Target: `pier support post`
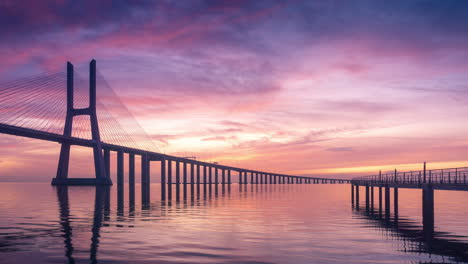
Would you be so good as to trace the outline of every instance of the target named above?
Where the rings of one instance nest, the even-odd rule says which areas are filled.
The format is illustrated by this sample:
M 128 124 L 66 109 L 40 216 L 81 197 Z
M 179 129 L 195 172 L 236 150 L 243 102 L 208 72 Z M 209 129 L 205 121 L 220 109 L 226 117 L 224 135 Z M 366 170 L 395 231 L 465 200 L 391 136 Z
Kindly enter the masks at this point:
M 431 185 L 432 184 L 424 184 L 422 187 L 422 199 L 423 227 L 424 234 L 429 237 L 432 237 L 434 232 L 434 190 Z
M 370 197 L 371 195 L 370 204 L 370 208 L 372 213 L 374 213 L 374 186 L 370 186 Z
M 367 185 L 365 186 L 366 194 L 366 211 L 369 211 L 369 199 L 370 201 L 369 196 L 370 192 L 369 187 L 369 185 Z
M 381 218 L 382 214 L 382 207 L 383 203 L 382 198 L 382 186 L 380 186 L 378 187 L 379 193 L 379 215 Z
M 354 206 L 354 188 L 355 188 L 353 183 L 352 185 L 351 183 L 351 198 L 352 206 Z
M 356 185 L 356 209 L 359 210 L 359 202 L 360 204 L 359 197 L 360 199 L 359 194 L 359 185 Z
M 210 166 L 209 165 L 208 170 L 209 176 L 208 174 L 209 178 L 209 184 L 211 187 L 212 181 L 213 183 L 212 178 L 212 167 Z
M 394 190 L 394 215 L 395 223 L 399 222 L 398 221 L 398 188 L 395 187 Z
M 387 184 L 387 186 L 385 186 L 385 215 L 387 220 L 389 220 L 390 216 L 390 188 Z
M 185 162 L 183 162 L 183 184 L 186 185 L 187 183 L 187 163 Z
M 121 197 L 123 200 L 124 186 L 124 155 L 123 151 L 118 151 L 117 154 L 117 181 L 118 193 L 119 193 L 122 195 L 118 197 Z M 123 205 L 123 201 L 120 202 L 122 202 Z
M 145 207 L 149 204 L 149 197 L 147 193 L 147 192 L 149 188 L 147 187 L 149 183 L 149 163 L 147 155 L 142 155 L 141 158 L 141 192 L 142 202 L 142 206 Z
M 104 149 L 104 160 L 106 175 L 109 178 L 111 178 L 110 165 L 110 150 L 108 149 Z
M 161 173 L 161 199 L 163 202 L 166 198 L 166 162 L 164 158 L 161 161 L 161 167 L 160 165 Z
M 187 163 L 185 162 L 183 162 L 183 196 L 185 200 L 187 196 Z
M 172 198 L 172 160 L 168 159 L 167 162 L 167 173 L 168 193 L 167 191 L 168 196 L 168 200 L 171 200 Z
M 228 175 L 228 184 L 231 184 L 231 171 L 229 168 L 228 173 L 227 177 Z
M 205 187 L 207 183 L 207 166 L 205 165 L 203 165 L 203 183 Z
M 193 194 L 193 186 L 195 183 L 195 164 L 191 163 L 190 164 L 190 185 L 192 189 L 190 189 L 192 192 Z
M 175 170 L 176 176 L 176 200 L 178 201 L 180 198 L 180 162 L 178 161 L 176 161 L 176 172 Z
M 135 198 L 135 155 L 133 154 L 129 154 L 128 159 L 129 157 L 129 198 L 130 204 L 134 204 Z
M 197 194 L 201 193 L 200 192 L 200 164 L 195 165 L 197 166 Z

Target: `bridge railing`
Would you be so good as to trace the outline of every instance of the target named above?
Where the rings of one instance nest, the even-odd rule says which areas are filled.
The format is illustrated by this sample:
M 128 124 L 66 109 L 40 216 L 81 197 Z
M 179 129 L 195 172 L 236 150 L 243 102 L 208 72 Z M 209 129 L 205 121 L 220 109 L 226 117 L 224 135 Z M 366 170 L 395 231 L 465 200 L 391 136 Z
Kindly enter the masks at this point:
M 468 167 L 462 167 L 458 168 L 451 168 L 427 170 L 412 171 L 400 172 L 396 171 L 373 175 L 353 178 L 350 183 L 363 184 L 421 184 L 425 183 L 440 184 L 468 184 Z

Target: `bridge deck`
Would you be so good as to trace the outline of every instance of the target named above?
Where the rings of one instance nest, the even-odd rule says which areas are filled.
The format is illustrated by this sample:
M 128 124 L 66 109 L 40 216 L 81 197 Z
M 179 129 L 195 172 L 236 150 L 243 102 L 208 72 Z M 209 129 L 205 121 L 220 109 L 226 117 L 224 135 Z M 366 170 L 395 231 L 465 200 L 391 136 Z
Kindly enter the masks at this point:
M 452 183 L 454 184 L 442 183 L 386 183 L 364 182 L 365 181 L 358 182 L 352 181 L 352 185 L 353 184 L 360 186 L 384 187 L 399 188 L 421 189 L 426 186 L 430 186 L 434 189 L 445 190 L 451 190 L 468 191 L 468 184 L 458 184 Z

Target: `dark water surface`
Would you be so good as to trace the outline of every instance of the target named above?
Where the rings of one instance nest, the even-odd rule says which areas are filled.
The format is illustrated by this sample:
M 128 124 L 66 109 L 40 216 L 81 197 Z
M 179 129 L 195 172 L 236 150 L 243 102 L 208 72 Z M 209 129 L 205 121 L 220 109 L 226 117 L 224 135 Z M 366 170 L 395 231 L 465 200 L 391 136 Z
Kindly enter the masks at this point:
M 123 204 L 118 203 L 116 186 L 97 190 L 93 187 L 70 187 L 66 189 L 53 187 L 46 183 L 0 183 L 0 263 L 448 263 L 468 261 L 468 192 L 444 191 L 435 191 L 435 236 L 427 237 L 421 230 L 421 191 L 401 189 L 399 195 L 399 217 L 396 223 L 392 212 L 391 221 L 380 220 L 378 212 L 367 212 L 362 204 L 359 211 L 351 207 L 350 185 L 257 185 L 221 187 L 217 190 L 213 187 L 211 192 L 190 195 L 184 200 L 161 203 L 158 183 L 151 186 L 151 204 L 142 206 L 137 184 L 136 202 L 130 203 L 126 185 Z

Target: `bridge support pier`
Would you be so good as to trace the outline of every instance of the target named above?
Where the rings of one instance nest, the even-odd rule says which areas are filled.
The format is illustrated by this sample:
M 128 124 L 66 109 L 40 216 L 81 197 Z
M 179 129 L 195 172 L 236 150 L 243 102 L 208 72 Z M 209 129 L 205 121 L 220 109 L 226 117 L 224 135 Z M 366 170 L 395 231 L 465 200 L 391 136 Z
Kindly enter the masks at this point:
M 172 164 L 172 160 L 168 159 L 167 162 L 167 181 L 168 185 L 167 196 L 168 200 L 171 200 L 172 198 Z
M 191 197 L 193 197 L 194 193 L 195 176 L 195 165 L 194 163 L 190 163 L 190 179 L 191 193 Z
M 175 161 L 176 167 L 176 172 L 175 170 L 176 176 L 175 174 L 176 178 L 176 201 L 179 201 L 180 199 L 180 163 L 179 161 Z
M 185 162 L 183 162 L 183 196 L 185 200 L 187 197 L 187 163 Z
M 141 158 L 141 187 L 142 203 L 142 207 L 146 209 L 149 204 L 150 196 L 150 187 L 149 189 L 150 177 L 149 175 L 150 171 L 150 163 L 147 155 L 142 155 Z
M 208 166 L 208 170 L 209 176 L 208 174 L 209 180 L 208 184 L 209 184 L 211 190 L 211 185 L 213 181 L 212 180 L 212 167 L 210 166 Z
M 370 197 L 371 195 L 370 204 L 370 209 L 373 214 L 374 212 L 374 186 L 370 186 L 371 190 L 370 188 Z
M 380 186 L 378 187 L 379 193 L 379 215 L 381 218 L 382 214 L 382 207 L 383 203 L 382 198 L 382 186 Z
M 390 218 L 390 188 L 389 186 L 385 186 L 385 216 L 388 221 Z
M 359 185 L 356 185 L 356 207 L 358 211 L 359 209 Z
M 422 188 L 422 194 L 423 222 L 423 230 L 425 235 L 431 237 L 433 237 L 432 236 L 434 232 L 434 190 L 430 184 L 424 184 Z
M 204 188 L 206 188 L 207 178 L 207 166 L 205 165 L 203 165 L 203 180 Z
M 165 201 L 166 197 L 166 160 L 163 158 L 161 161 L 161 167 L 160 165 L 161 172 L 160 170 L 161 176 L 161 200 L 164 201 Z
M 200 192 L 200 179 L 201 181 L 200 177 L 201 179 L 200 174 L 200 165 L 198 164 L 196 165 L 197 177 L 197 181 L 196 179 L 197 185 L 197 192 L 198 196 Z
M 130 204 L 134 204 L 135 200 L 135 155 L 133 154 L 129 154 L 128 158 L 129 166 L 129 200 Z
M 394 190 L 394 218 L 396 224 L 398 221 L 398 188 L 395 187 Z
M 74 99 L 74 69 L 72 64 L 68 62 L 67 65 L 67 109 L 63 136 L 70 138 L 72 135 L 72 129 L 73 117 L 79 115 L 85 115 L 89 116 L 93 143 L 93 150 L 95 173 L 95 178 L 68 178 L 70 151 L 71 144 L 66 142 L 61 143 L 61 147 L 56 177 L 52 179 L 51 185 L 112 185 L 112 182 L 105 168 L 102 144 L 100 137 L 99 129 L 96 110 L 96 61 L 92 60 L 90 63 L 89 80 L 89 107 L 81 109 L 76 109 L 73 107 Z
M 367 185 L 365 186 L 366 194 L 366 211 L 369 211 L 369 202 L 370 198 L 369 196 L 370 192 L 369 187 L 370 189 L 369 185 Z
M 124 184 L 124 155 L 123 151 L 118 151 L 117 154 L 117 181 L 118 195 L 118 202 L 123 205 Z M 121 198 L 121 202 L 120 200 Z

